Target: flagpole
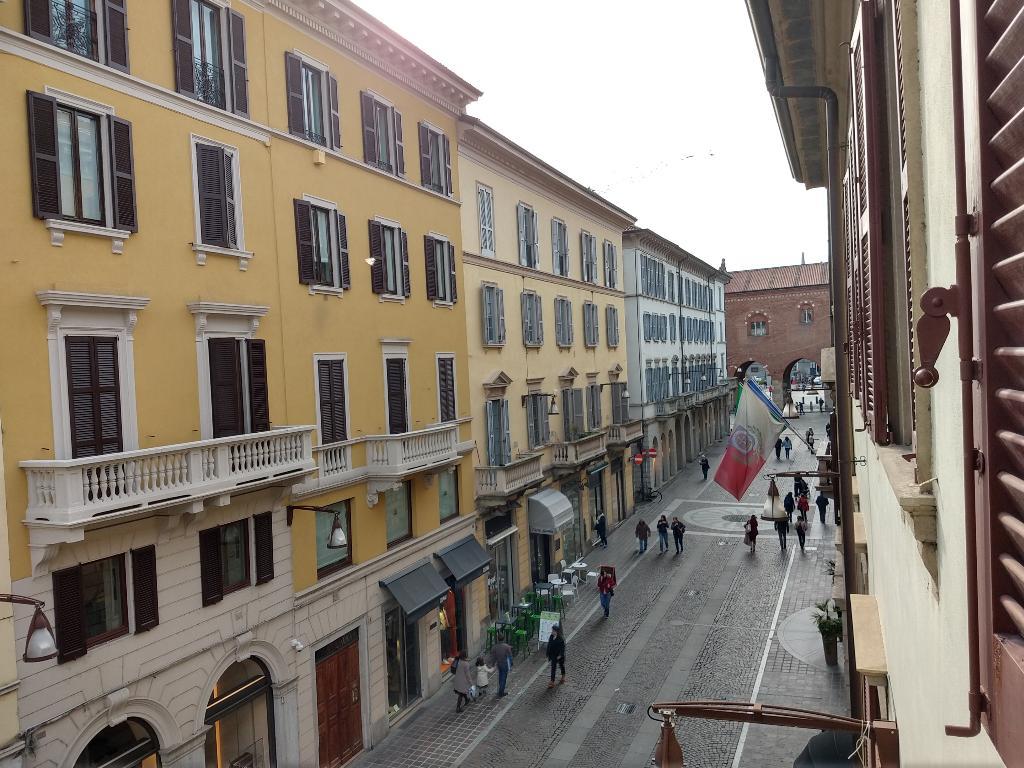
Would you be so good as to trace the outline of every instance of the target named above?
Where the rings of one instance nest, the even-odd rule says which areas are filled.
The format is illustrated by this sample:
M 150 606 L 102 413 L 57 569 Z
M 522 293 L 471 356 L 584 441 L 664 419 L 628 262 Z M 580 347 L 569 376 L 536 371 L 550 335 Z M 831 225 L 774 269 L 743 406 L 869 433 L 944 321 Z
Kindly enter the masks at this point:
M 809 450 L 813 450 L 810 444 L 795 428 L 778 407 L 764 392 L 756 382 L 749 378 L 747 378 L 744 383 L 769 409 L 783 424 L 797 436 L 798 440 L 804 444 Z

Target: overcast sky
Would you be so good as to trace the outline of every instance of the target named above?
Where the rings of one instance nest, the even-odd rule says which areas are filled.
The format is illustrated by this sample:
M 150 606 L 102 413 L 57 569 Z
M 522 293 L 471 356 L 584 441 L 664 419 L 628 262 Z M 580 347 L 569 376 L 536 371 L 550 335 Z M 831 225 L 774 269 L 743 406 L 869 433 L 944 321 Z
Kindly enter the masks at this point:
M 724 256 L 729 270 L 799 263 L 803 251 L 809 262 L 826 260 L 827 252 L 826 202 L 823 190 L 806 191 L 791 178 L 763 76 L 744 3 L 739 0 L 560 0 L 503 2 L 492 0 L 355 0 L 360 5 L 485 93 L 468 111 L 531 152 L 637 217 L 639 226 L 650 227 L 716 267 Z

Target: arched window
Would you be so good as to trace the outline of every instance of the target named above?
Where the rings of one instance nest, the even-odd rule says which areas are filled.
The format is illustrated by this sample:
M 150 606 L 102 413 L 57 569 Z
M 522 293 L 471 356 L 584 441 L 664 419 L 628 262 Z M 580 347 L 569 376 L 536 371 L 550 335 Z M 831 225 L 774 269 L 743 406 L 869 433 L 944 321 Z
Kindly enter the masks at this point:
M 798 319 L 800 324 L 805 325 L 809 325 L 813 323 L 813 305 L 807 301 L 799 305 L 798 310 Z
M 264 666 L 257 660 L 251 658 L 233 664 L 223 673 L 214 688 L 206 708 L 205 723 L 211 726 L 205 738 L 205 764 L 212 768 L 269 768 L 275 764 L 272 759 L 274 731 L 271 698 L 271 680 Z
M 766 314 L 760 313 L 753 313 L 748 316 L 748 335 L 762 337 L 769 335 L 769 320 Z
M 101 766 L 122 766 L 126 768 L 158 768 L 160 764 L 158 755 L 159 747 L 158 740 L 153 731 L 143 720 L 129 717 L 126 721 L 104 729 L 93 738 L 76 761 L 75 768 L 101 768 Z

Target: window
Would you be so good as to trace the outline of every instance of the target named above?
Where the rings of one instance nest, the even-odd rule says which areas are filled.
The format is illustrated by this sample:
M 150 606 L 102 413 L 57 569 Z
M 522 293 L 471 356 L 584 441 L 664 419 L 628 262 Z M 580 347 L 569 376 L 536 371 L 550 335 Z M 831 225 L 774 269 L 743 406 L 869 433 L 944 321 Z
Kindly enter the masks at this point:
M 71 457 L 77 458 L 123 451 L 119 371 L 118 366 L 118 337 L 69 336 L 65 338 L 68 409 L 71 428 Z
M 229 108 L 237 114 L 248 116 L 248 96 L 244 17 L 240 14 L 203 0 L 172 0 L 174 57 L 177 92 L 222 109 Z
M 260 339 L 208 338 L 208 346 L 213 437 L 222 437 L 264 431 L 270 429 L 265 342 Z
M 623 396 L 627 389 L 625 383 L 617 382 L 610 385 L 611 390 L 612 424 L 622 424 L 629 421 L 628 400 Z
M 438 193 L 451 197 L 453 191 L 452 186 L 452 178 L 450 144 L 447 136 L 432 126 L 422 122 L 418 125 L 419 130 L 421 185 Z
M 552 249 L 552 268 L 554 274 L 567 277 L 569 276 L 569 248 L 567 230 L 565 223 L 561 220 L 552 218 L 551 223 Z
M 408 431 L 409 418 L 408 407 L 406 358 L 402 356 L 390 356 L 385 358 L 386 394 L 386 406 L 389 434 L 400 434 Z
M 316 363 L 317 367 L 317 394 L 320 430 L 320 445 L 326 445 L 347 440 L 347 410 L 345 364 L 344 359 L 318 359 Z
M 454 365 L 455 361 L 453 356 L 447 355 L 437 357 L 438 390 L 439 402 L 439 423 L 454 421 L 457 417 Z
M 541 296 L 533 292 L 527 291 L 521 294 L 522 328 L 524 345 L 528 347 L 537 347 L 543 345 L 543 325 Z
M 603 242 L 604 258 L 604 264 L 605 286 L 611 288 L 617 288 L 618 265 L 617 262 L 617 250 L 615 244 L 607 240 Z
M 221 768 L 260 768 L 273 764 L 272 751 L 274 746 L 272 683 L 271 678 L 262 662 L 254 657 L 232 663 L 216 681 L 204 712 L 205 733 L 203 765 Z M 147 766 L 131 760 L 114 764 Z
M 243 520 L 219 527 L 220 538 L 221 572 L 223 589 L 225 594 L 249 585 L 248 538 L 248 520 Z
M 197 241 L 204 245 L 243 250 L 242 228 L 240 224 L 240 206 L 235 191 L 240 189 L 236 150 L 217 145 L 196 141 L 195 148 L 196 207 L 198 215 Z
M 454 246 L 447 239 L 427 234 L 424 238 L 427 299 L 445 304 L 454 304 L 457 299 L 455 252 Z
M 508 402 L 506 399 L 487 399 L 486 408 L 486 423 L 488 439 L 487 451 L 489 466 L 506 466 L 511 460 Z
M 482 326 L 483 342 L 484 346 L 502 346 L 505 342 L 505 323 L 503 297 L 503 290 L 495 285 L 491 284 L 482 284 L 481 290 Z
M 369 225 L 371 268 L 371 286 L 374 293 L 395 297 L 407 297 L 411 295 L 411 285 L 409 269 L 407 233 L 396 224 L 370 220 Z
M 536 211 L 524 203 L 517 203 L 517 224 L 519 259 L 519 264 L 536 270 L 539 266 L 538 217 Z
M 599 384 L 594 383 L 587 386 L 586 395 L 587 419 L 587 427 L 590 432 L 600 431 L 602 420 L 601 407 L 601 388 Z
M 559 347 L 572 347 L 574 334 L 573 330 L 572 303 L 568 299 L 558 296 L 555 300 L 556 342 Z
M 349 499 L 327 506 L 330 512 L 320 511 L 315 513 L 315 524 L 317 577 L 321 578 L 352 563 L 351 550 L 352 545 L 351 530 L 351 503 Z M 336 512 L 339 524 L 344 532 L 347 541 L 346 545 L 340 548 L 328 548 L 333 528 L 335 517 Z
M 562 388 L 563 437 L 565 442 L 570 442 L 580 439 L 585 433 L 583 403 L 583 390 L 579 388 L 567 388 Z
M 202 594 L 202 605 L 207 606 L 221 601 L 225 595 L 251 585 L 250 564 L 250 523 L 248 517 L 237 521 L 199 531 L 199 551 Z M 261 584 L 274 579 L 274 543 L 272 513 L 267 512 L 254 516 L 253 521 L 256 584 Z
M 674 315 L 668 324 L 669 332 L 669 338 L 671 342 L 676 342 L 676 325 Z
M 123 553 L 114 556 L 64 569 L 53 573 L 56 634 L 59 662 L 67 661 L 85 654 L 87 648 L 128 633 L 128 611 L 125 560 Z
M 458 467 L 448 471 L 441 472 L 438 477 L 440 519 L 442 522 L 459 515 L 458 481 Z
M 618 310 L 616 306 L 606 306 L 606 338 L 607 346 L 611 348 L 617 347 L 619 343 Z
M 477 189 L 479 223 L 480 229 L 480 254 L 484 256 L 495 256 L 494 216 L 493 211 L 493 191 L 488 187 L 478 184 Z
M 412 527 L 410 489 L 409 480 L 399 484 L 397 488 L 385 492 L 387 546 L 390 547 L 412 537 Z
M 100 4 L 103 10 L 99 13 L 94 12 L 94 0 L 42 0 L 38 2 L 25 3 L 25 32 L 32 37 L 57 46 L 83 57 L 101 61 L 99 42 L 102 30 L 102 38 L 105 42 L 103 61 L 112 68 L 128 72 L 127 32 L 126 13 L 124 0 L 109 0 Z
M 288 127 L 290 133 L 320 145 L 340 149 L 340 124 L 338 90 L 337 80 L 324 69 L 291 52 L 286 52 L 285 57 Z
M 581 231 L 581 279 L 586 282 L 597 283 L 597 268 L 596 237 L 585 231 Z
M 347 289 L 351 286 L 346 217 L 336 210 L 302 199 L 295 199 L 293 203 L 295 220 L 299 278 L 299 283 L 326 287 Z
M 542 447 L 550 442 L 550 434 L 548 410 L 548 397 L 543 394 L 534 393 L 526 396 L 526 413 L 528 442 L 531 449 Z
M 401 113 L 379 97 L 365 90 L 361 95 L 361 111 L 363 135 L 364 161 L 384 171 L 401 176 L 405 175 L 403 126 Z
M 801 324 L 807 325 L 812 324 L 813 320 L 813 312 L 812 308 L 808 307 L 802 307 L 799 311 L 799 320 Z
M 768 329 L 767 322 L 763 320 L 751 321 L 749 327 L 749 335 L 754 336 L 768 336 Z
M 653 326 L 652 321 L 652 316 L 648 313 L 644 313 L 642 322 L 643 326 L 643 333 L 644 341 L 650 341 L 652 337 Z
M 584 342 L 586 347 L 596 347 L 599 341 L 598 308 L 596 304 L 592 302 L 583 302 L 583 308 L 584 330 Z

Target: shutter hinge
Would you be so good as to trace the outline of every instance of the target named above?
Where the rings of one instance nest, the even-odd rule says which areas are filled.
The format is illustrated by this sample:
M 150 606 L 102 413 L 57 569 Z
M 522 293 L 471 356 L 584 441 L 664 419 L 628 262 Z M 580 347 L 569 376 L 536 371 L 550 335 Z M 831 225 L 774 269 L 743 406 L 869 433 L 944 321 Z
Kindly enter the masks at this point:
M 978 218 L 975 214 L 965 213 L 954 217 L 954 229 L 956 237 L 964 237 L 978 234 Z
M 981 381 L 982 369 L 982 362 L 976 358 L 968 361 L 960 361 L 960 377 L 961 381 Z
M 924 314 L 918 318 L 916 326 L 916 337 L 921 361 L 921 365 L 914 370 L 913 381 L 922 388 L 931 388 L 938 382 L 939 376 L 935 364 L 949 333 L 950 325 L 949 317 L 958 316 L 959 287 L 955 284 L 947 288 L 939 287 L 930 288 L 921 297 L 919 304 Z M 966 372 L 961 369 L 961 377 Z
M 972 451 L 972 462 L 974 470 L 979 473 L 984 473 L 985 467 L 985 454 L 979 449 L 975 447 Z

